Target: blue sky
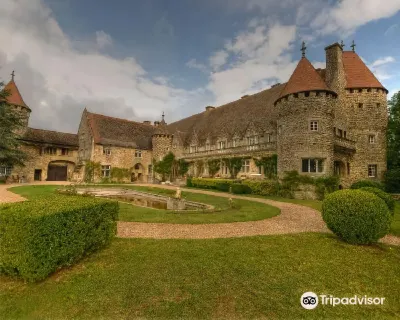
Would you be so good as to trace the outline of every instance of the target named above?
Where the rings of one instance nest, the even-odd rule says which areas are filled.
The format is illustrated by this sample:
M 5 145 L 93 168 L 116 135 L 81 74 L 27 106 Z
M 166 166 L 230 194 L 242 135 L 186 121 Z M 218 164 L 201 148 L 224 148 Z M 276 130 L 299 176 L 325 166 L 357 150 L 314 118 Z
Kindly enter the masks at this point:
M 6 10 L 0 13 L 0 41 L 7 44 L 0 49 L 0 79 L 7 82 L 12 69 L 16 70 L 16 80 L 25 100 L 33 111 L 30 126 L 73 132 L 77 130 L 81 112 L 85 106 L 91 111 L 134 120 L 157 120 L 164 110 L 169 122 L 203 111 L 206 105 L 219 105 L 265 89 L 277 82 L 287 81 L 301 55 L 300 48 L 302 39 L 308 44 L 307 56 L 316 67 L 324 67 L 324 47 L 336 41 L 344 40 L 348 51 L 353 38 L 357 44 L 356 51 L 391 92 L 400 90 L 400 0 L 386 0 L 384 6 L 373 0 L 320 1 L 316 0 L 229 0 L 147 1 L 63 0 L 4 0 Z

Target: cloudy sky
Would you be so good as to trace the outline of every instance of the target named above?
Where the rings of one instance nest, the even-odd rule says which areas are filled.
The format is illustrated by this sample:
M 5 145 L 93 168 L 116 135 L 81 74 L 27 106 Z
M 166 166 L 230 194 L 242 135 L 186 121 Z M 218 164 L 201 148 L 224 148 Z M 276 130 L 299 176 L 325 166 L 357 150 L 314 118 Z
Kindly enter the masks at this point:
M 17 73 L 15 78 L 25 101 L 33 109 L 29 126 L 76 133 L 82 111 L 86 106 L 89 111 L 135 120 L 158 120 L 165 110 L 167 123 L 203 111 L 206 105 L 217 106 L 269 87 L 274 83 L 287 81 L 301 56 L 300 49 L 302 39 L 307 43 L 307 56 L 317 68 L 325 65 L 324 46 L 343 39 L 347 50 L 354 38 L 358 53 L 392 94 L 400 89 L 400 0 L 350 0 L 184 0 L 0 0 L 0 81 L 8 82 L 13 69 Z

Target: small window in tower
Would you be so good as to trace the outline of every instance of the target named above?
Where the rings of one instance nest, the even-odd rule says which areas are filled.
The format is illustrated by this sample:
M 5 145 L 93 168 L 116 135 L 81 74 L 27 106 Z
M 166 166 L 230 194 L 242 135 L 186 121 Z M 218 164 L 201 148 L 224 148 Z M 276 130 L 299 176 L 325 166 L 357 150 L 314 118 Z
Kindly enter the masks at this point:
M 377 165 L 375 164 L 371 164 L 369 165 L 368 166 L 368 177 L 372 178 L 377 176 Z
M 350 163 L 347 163 L 347 174 L 350 175 Z
M 142 151 L 140 150 L 136 150 L 135 153 L 135 158 L 142 158 Z
M 305 97 L 309 97 L 310 93 L 311 92 L 305 92 Z
M 345 131 L 343 131 L 343 137 L 346 138 L 347 138 L 347 132 Z
M 361 110 L 363 107 L 363 103 L 359 103 L 358 106 Z
M 354 89 L 350 89 L 350 93 L 354 93 Z
M 313 131 L 318 131 L 318 121 L 312 120 L 314 121 L 310 121 L 310 130 Z
M 362 93 L 362 89 L 358 89 L 358 92 L 361 93 Z
M 316 96 L 319 97 L 320 96 L 320 92 L 316 92 Z
M 367 92 L 371 92 L 371 89 L 369 88 L 368 87 Z
M 294 95 L 294 98 L 298 98 L 298 94 L 296 92 Z
M 370 144 L 374 144 L 376 142 L 376 138 L 375 135 L 369 135 L 369 142 Z
M 380 108 L 381 104 L 379 103 L 376 104 L 377 108 Z
M 340 129 L 338 129 L 338 135 L 339 137 L 343 137 L 343 131 Z
M 103 147 L 103 154 L 107 156 L 111 155 L 111 149 L 109 148 Z

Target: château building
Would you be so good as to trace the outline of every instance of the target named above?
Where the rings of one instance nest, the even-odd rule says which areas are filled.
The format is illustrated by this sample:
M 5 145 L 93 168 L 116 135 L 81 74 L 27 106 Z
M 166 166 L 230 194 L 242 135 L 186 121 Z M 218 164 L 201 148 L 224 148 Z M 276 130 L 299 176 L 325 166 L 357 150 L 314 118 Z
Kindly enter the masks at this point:
M 0 175 L 10 175 L 27 181 L 40 180 L 82 180 L 86 162 L 91 161 L 101 163 L 101 174 L 95 178 L 109 177 L 113 167 L 130 169 L 132 181 L 152 181 L 154 161 L 160 161 L 170 150 L 178 158 L 190 162 L 189 175 L 208 176 L 207 161 L 212 159 L 221 160 L 221 167 L 217 175 L 221 177 L 229 177 L 229 170 L 222 158 L 239 157 L 243 159 L 242 168 L 237 176 L 246 177 L 263 175 L 262 169 L 256 166 L 256 159 L 277 155 L 277 173 L 281 178 L 286 171 L 295 170 L 304 175 L 320 176 L 338 174 L 344 187 L 359 179 L 382 179 L 386 166 L 387 91 L 365 64 L 354 50 L 345 52 L 342 45 L 335 43 L 326 48 L 326 69 L 315 69 L 305 55 L 305 48 L 303 43 L 303 55 L 287 83 L 277 84 L 256 94 L 243 96 L 236 101 L 217 107 L 207 106 L 205 111 L 167 125 L 163 115 L 161 121 L 136 122 L 83 111 L 77 135 L 30 128 L 28 123 L 31 110 L 24 102 L 13 79 L 7 84 L 6 89 L 10 91 L 9 102 L 18 111 L 25 115 L 25 128 L 21 134 L 23 147 L 31 157 L 24 168 L 0 168 Z M 200 161 L 204 164 L 200 173 L 195 163 Z

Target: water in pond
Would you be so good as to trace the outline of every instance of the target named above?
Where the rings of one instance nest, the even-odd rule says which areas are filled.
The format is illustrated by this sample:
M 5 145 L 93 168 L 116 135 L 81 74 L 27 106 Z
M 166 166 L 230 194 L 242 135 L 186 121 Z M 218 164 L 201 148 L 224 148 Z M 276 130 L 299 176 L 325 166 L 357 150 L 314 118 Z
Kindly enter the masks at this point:
M 108 198 L 116 199 L 120 201 L 127 202 L 131 203 L 135 205 L 157 209 L 162 209 L 166 210 L 167 208 L 167 203 L 150 199 L 147 199 L 142 197 L 126 196 L 121 195 L 118 195 L 114 196 L 108 196 Z

